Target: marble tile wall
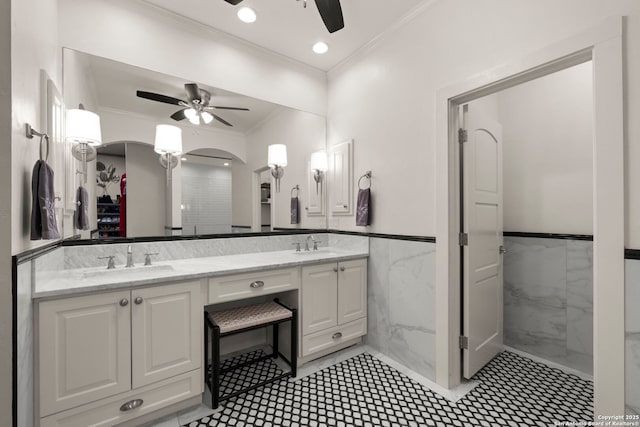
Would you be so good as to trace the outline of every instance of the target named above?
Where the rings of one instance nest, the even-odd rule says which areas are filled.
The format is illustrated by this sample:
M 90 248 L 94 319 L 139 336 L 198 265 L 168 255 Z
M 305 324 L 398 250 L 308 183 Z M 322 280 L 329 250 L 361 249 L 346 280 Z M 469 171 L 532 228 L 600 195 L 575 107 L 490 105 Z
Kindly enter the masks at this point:
M 370 238 L 368 272 L 368 331 L 365 342 L 373 348 L 421 375 L 435 382 L 435 243 L 376 238 Z
M 303 242 L 307 235 L 282 235 L 244 237 L 147 242 L 133 243 L 134 263 L 143 263 L 145 253 L 158 253 L 152 258 L 158 261 L 193 258 L 244 253 L 276 251 L 293 249 L 293 242 Z M 60 269 L 60 261 L 65 269 L 96 267 L 104 265 L 106 261 L 97 258 L 114 254 L 116 265 L 125 264 L 128 243 L 111 243 L 113 244 L 78 246 L 67 246 L 47 254 L 48 262 L 38 263 L 37 273 Z M 327 246 L 327 242 L 347 248 L 354 247 L 367 247 L 369 238 L 361 236 L 340 235 L 331 239 L 328 233 L 317 233 L 317 238 L 322 242 L 319 246 Z
M 593 371 L 593 323 L 592 242 L 588 241 L 519 237 L 505 237 L 505 246 L 508 250 L 504 258 L 504 340 L 507 345 L 591 375 Z
M 640 312 L 639 308 L 640 304 L 640 260 L 625 259 L 625 378 L 625 408 L 627 414 L 640 414 Z

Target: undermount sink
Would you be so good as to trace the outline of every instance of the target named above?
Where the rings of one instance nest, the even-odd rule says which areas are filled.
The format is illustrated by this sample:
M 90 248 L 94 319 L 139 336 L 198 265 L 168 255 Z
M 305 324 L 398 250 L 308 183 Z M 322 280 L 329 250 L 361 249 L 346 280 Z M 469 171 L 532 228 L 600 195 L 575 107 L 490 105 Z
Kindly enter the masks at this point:
M 166 272 L 175 270 L 171 265 L 148 265 L 150 266 L 141 265 L 127 268 L 120 266 L 113 269 L 103 268 L 96 270 L 82 272 L 82 277 L 87 278 L 97 277 L 99 276 L 120 274 L 124 276 L 142 274 L 161 272 L 165 271 Z

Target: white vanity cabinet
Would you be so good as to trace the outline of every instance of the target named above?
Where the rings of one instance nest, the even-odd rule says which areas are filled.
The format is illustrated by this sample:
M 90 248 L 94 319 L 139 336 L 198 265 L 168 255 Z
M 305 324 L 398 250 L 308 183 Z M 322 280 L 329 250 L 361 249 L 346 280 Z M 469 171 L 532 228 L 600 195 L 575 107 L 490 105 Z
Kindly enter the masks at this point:
M 317 352 L 330 349 L 360 337 L 366 334 L 367 288 L 367 263 L 365 259 L 308 266 L 302 267 L 302 356 L 305 357 Z
M 196 281 L 52 300 L 39 303 L 39 394 L 41 426 L 65 426 L 112 425 L 129 420 L 180 401 L 200 395 L 202 388 L 200 369 L 201 365 L 201 353 L 202 307 L 200 282 Z

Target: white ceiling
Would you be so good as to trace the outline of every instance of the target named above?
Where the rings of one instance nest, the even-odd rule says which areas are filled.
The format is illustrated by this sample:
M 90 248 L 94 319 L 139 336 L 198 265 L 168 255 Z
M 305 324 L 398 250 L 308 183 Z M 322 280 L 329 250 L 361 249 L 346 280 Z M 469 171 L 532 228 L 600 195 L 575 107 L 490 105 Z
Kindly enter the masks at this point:
M 233 6 L 222 0 L 144 0 L 145 2 L 245 40 L 257 45 L 326 71 L 332 68 L 372 40 L 430 2 L 426 0 L 342 0 L 341 5 L 346 27 L 330 35 L 326 29 L 313 0 L 308 0 L 305 9 L 302 0 L 244 0 L 238 6 Z M 242 23 L 235 14 L 241 6 L 248 6 L 256 10 L 257 20 L 253 24 Z M 322 55 L 313 53 L 311 47 L 318 41 L 325 41 L 329 46 L 329 51 Z
M 137 90 L 157 93 L 185 100 L 187 99 L 184 88 L 185 83 L 197 83 L 202 88 L 212 93 L 211 105 L 216 105 L 249 108 L 250 111 L 238 111 L 218 109 L 213 112 L 234 126 L 230 128 L 214 119 L 209 125 L 200 125 L 209 128 L 215 128 L 246 133 L 281 106 L 224 90 L 211 87 L 194 82 L 186 81 L 180 78 L 159 73 L 111 60 L 82 53 L 87 56 L 98 105 L 102 109 L 113 109 L 153 118 L 165 123 L 173 123 L 169 116 L 183 107 L 140 98 L 135 95 Z M 186 120 L 179 122 L 182 126 L 193 126 Z

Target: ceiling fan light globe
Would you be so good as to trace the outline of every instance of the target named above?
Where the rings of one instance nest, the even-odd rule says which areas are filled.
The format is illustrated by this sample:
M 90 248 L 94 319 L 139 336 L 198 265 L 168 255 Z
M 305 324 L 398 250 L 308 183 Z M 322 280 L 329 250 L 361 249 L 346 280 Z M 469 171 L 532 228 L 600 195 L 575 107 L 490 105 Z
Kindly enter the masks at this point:
M 205 111 L 201 113 L 201 116 L 205 124 L 209 124 L 213 120 L 213 116 L 209 113 Z
M 184 110 L 184 114 L 187 119 L 193 123 L 193 120 L 197 118 L 197 113 L 195 109 L 191 108 Z
M 188 119 L 190 123 L 194 124 L 195 125 L 199 125 L 200 123 L 200 118 L 196 115 L 195 117 L 191 118 Z

